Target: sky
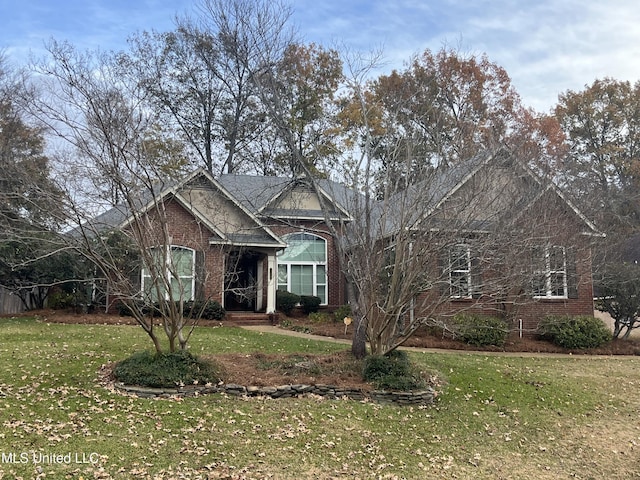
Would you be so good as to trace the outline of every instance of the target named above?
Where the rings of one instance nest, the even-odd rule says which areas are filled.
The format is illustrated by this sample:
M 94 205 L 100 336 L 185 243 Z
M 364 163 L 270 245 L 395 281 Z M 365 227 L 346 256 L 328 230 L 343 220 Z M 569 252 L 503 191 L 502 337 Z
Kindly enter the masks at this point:
M 558 95 L 569 90 L 582 91 L 596 80 L 607 77 L 634 83 L 640 79 L 640 10 L 634 0 L 430 0 L 283 0 L 293 8 L 292 22 L 305 43 L 315 42 L 327 47 L 345 47 L 355 53 L 382 50 L 385 62 L 380 74 L 399 69 L 415 55 L 428 49 L 435 52 L 446 46 L 468 55 L 487 55 L 488 59 L 506 70 L 524 105 L 542 113 L 548 113 L 558 101 Z M 30 56 L 44 56 L 44 43 L 51 39 L 66 40 L 81 49 L 121 50 L 126 48 L 126 38 L 139 30 L 167 31 L 173 29 L 176 14 L 193 13 L 196 0 L 26 0 L 0 0 L 0 50 L 15 64 L 26 64 Z

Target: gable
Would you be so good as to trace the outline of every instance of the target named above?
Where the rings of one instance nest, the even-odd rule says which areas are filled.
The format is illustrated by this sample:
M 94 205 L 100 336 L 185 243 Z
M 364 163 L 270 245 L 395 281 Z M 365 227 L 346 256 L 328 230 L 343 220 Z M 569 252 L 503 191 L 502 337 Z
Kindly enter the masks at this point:
M 196 177 L 185 184 L 176 193 L 176 198 L 189 210 L 196 216 L 204 221 L 212 230 L 218 234 L 219 238 L 212 238 L 212 242 L 224 242 L 239 245 L 266 246 L 284 246 L 283 242 L 255 217 L 252 213 L 248 211 L 227 192 L 211 178 L 206 175 Z
M 167 228 L 173 244 L 193 246 L 194 242 L 199 246 L 194 248 L 199 249 L 203 248 L 203 243 L 222 242 L 227 241 L 224 233 L 219 231 L 213 226 L 207 222 L 203 221 L 198 215 L 195 215 L 193 210 L 187 206 L 177 197 L 165 199 L 163 207 L 166 217 L 168 221 Z M 152 209 L 150 212 L 152 219 L 155 215 Z
M 264 207 L 260 209 L 260 213 L 265 216 L 275 218 L 299 219 L 302 220 L 309 219 L 316 220 L 325 218 L 325 213 L 333 220 L 347 220 L 349 216 L 327 193 L 320 189 L 320 194 L 310 185 L 304 181 L 298 180 L 290 183 L 287 188 L 277 193 Z
M 247 246 L 283 248 L 286 244 L 245 207 L 238 202 L 207 172 L 200 168 L 185 179 L 153 195 L 149 194 L 141 195 L 139 214 L 153 214 L 153 210 L 159 203 L 168 206 L 176 202 L 184 211 L 184 215 L 168 217 L 173 223 L 171 228 L 175 230 L 175 224 L 180 225 L 181 221 L 179 217 L 193 219 L 210 232 L 209 242 Z M 133 219 L 129 209 L 124 206 L 117 206 L 94 219 L 91 224 L 98 224 L 102 229 L 117 228 L 127 228 Z M 193 223 L 190 219 L 187 223 Z
M 501 154 L 492 157 L 479 168 L 459 183 L 432 212 L 434 217 L 439 218 L 458 219 L 458 224 L 472 225 L 480 230 L 512 226 L 517 222 L 533 221 L 534 216 L 547 225 L 555 224 L 559 230 L 565 221 L 570 221 L 585 234 L 599 236 L 603 235 L 573 204 L 564 197 L 561 191 L 550 182 L 540 178 L 525 165 L 510 155 Z
M 320 211 L 321 207 L 320 200 L 314 190 L 310 187 L 298 184 L 286 192 L 272 205 L 273 208 L 287 210 Z
M 527 176 L 521 175 L 509 165 L 493 165 L 489 164 L 472 175 L 441 204 L 439 214 L 451 218 L 458 218 L 460 222 L 474 222 L 488 227 L 502 221 L 504 215 L 512 215 L 521 210 L 528 199 L 535 198 L 539 185 Z

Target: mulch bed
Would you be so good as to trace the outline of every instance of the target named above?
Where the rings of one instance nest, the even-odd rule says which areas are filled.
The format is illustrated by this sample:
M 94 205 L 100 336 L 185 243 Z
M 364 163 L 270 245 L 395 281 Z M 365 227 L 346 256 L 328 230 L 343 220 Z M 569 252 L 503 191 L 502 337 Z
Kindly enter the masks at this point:
M 492 347 L 480 348 L 468 345 L 450 338 L 434 335 L 426 329 L 420 329 L 406 342 L 406 346 L 438 349 L 476 351 L 545 353 L 564 353 L 598 355 L 640 355 L 640 339 L 636 337 L 626 340 L 615 340 L 604 346 L 596 349 L 582 350 L 567 350 L 536 338 L 528 337 L 522 338 L 510 337 L 504 347 Z M 130 317 L 100 313 L 85 314 L 59 310 L 42 310 L 27 312 L 16 316 L 36 316 L 48 322 L 55 323 L 82 324 L 124 325 L 136 325 L 136 321 Z M 313 323 L 305 317 L 300 318 L 287 318 L 287 328 L 323 336 L 345 339 L 351 339 L 352 327 L 348 327 L 346 333 L 344 324 L 333 322 Z M 221 325 L 235 326 L 232 322 L 224 321 L 210 321 L 202 320 L 199 325 L 206 326 L 217 326 Z

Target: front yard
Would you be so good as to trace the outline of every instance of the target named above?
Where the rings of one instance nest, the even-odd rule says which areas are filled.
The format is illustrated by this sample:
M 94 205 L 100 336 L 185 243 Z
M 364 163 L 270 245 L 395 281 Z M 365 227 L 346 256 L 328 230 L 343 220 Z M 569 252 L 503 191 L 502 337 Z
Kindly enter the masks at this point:
M 329 479 L 334 478 L 515 478 L 528 479 L 597 478 L 620 479 L 640 478 L 640 357 L 507 357 L 469 353 L 411 353 L 413 361 L 427 369 L 440 371 L 447 383 L 435 406 L 416 408 L 386 406 L 363 402 L 309 398 L 270 400 L 211 395 L 178 399 L 141 399 L 120 394 L 97 383 L 100 367 L 151 346 L 139 326 L 64 325 L 29 319 L 2 319 L 0 328 L 0 478 L 196 479 L 223 478 Z M 277 354 L 341 352 L 345 345 L 225 328 L 200 328 L 192 338 L 191 349 L 196 354 L 253 353 Z

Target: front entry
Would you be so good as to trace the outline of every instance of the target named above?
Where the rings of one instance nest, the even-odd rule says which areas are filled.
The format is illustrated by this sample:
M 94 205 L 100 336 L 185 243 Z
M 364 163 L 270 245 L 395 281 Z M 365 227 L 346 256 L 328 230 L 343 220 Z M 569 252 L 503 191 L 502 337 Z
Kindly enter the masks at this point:
M 257 296 L 262 295 L 261 289 L 262 279 L 259 278 L 262 273 L 258 267 L 262 262 L 264 258 L 264 254 L 251 251 L 231 251 L 227 257 L 225 279 L 224 308 L 229 311 L 255 311 L 262 305 Z

